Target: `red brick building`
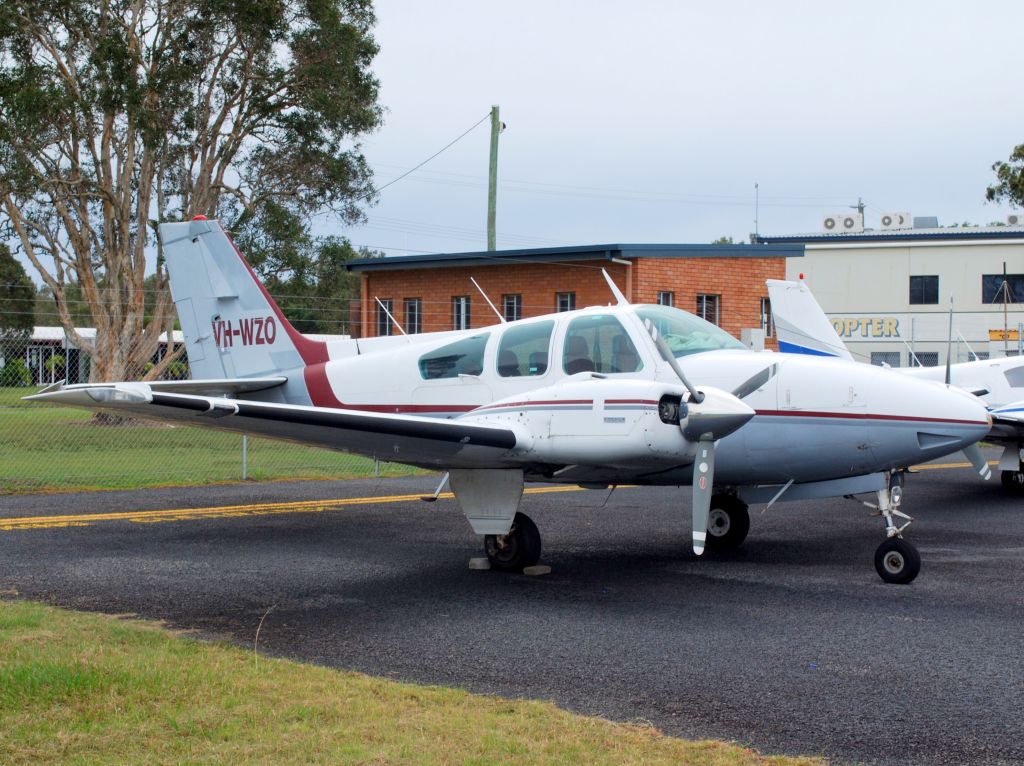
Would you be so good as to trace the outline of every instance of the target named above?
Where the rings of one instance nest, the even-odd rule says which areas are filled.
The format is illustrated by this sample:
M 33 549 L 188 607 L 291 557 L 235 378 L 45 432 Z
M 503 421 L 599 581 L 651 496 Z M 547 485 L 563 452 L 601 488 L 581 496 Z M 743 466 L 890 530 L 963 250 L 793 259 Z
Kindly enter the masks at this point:
M 801 245 L 598 245 L 590 246 L 390 257 L 358 260 L 345 266 L 362 277 L 358 322 L 352 322 L 354 338 L 398 333 L 377 298 L 406 332 L 427 332 L 480 327 L 496 323 L 498 319 L 470 278 L 474 279 L 500 313 L 510 320 L 615 302 L 600 270 L 605 269 L 629 301 L 636 303 L 665 303 L 702 316 L 739 338 L 741 328 L 769 328 L 767 278 L 785 279 L 787 257 L 803 256 Z M 769 329 L 768 347 L 775 347 Z

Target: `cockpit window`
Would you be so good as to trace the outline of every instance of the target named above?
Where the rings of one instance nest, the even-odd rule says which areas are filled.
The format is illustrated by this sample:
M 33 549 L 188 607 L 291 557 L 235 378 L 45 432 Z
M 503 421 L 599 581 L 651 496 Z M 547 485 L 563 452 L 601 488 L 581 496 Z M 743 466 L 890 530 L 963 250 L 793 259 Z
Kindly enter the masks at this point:
M 721 349 L 746 349 L 747 347 L 717 326 L 686 312 L 672 307 L 647 305 L 637 308 L 637 313 L 642 320 L 650 320 L 657 328 L 676 358 L 705 351 Z
M 425 379 L 456 378 L 460 375 L 480 375 L 483 370 L 483 359 L 489 333 L 483 333 L 468 338 L 464 338 L 427 353 L 418 360 L 421 376 Z
M 563 351 L 563 369 L 568 374 L 589 371 L 601 373 L 618 373 L 635 372 L 642 368 L 642 361 L 636 349 L 619 320 L 613 315 L 591 315 L 578 317 L 571 321 L 566 334 Z
M 510 327 L 501 337 L 497 358 L 497 371 L 500 377 L 540 376 L 547 371 L 551 337 L 555 322 L 548 320 Z

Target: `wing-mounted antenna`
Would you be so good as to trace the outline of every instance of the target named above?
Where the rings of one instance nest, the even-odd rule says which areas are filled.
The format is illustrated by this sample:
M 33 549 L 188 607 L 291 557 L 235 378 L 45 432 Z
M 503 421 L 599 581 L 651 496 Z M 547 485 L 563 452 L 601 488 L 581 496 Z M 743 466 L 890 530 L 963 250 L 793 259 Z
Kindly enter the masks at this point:
M 406 333 L 399 322 L 395 319 L 386 306 L 376 295 L 374 299 L 378 305 L 385 313 L 391 322 L 395 325 L 402 335 L 406 335 Z
M 602 274 L 615 298 L 619 306 L 627 306 L 631 304 L 629 302 L 611 278 L 607 271 L 602 267 Z
M 496 315 L 502 324 L 506 323 L 505 317 L 500 313 L 484 291 L 474 278 L 470 276 L 470 280 Z

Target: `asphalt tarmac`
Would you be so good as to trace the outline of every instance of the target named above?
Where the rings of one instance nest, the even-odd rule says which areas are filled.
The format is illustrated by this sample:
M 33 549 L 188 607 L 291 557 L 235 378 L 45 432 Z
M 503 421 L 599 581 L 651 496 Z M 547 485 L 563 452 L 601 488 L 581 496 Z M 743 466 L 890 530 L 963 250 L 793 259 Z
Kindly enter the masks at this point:
M 251 645 L 261 617 L 260 651 L 401 680 L 448 685 L 502 696 L 549 699 L 566 708 L 618 720 L 650 722 L 671 735 L 735 740 L 769 753 L 824 754 L 837 764 L 1024 764 L 1024 498 L 1004 495 L 997 478 L 985 484 L 966 468 L 921 471 L 908 479 L 903 508 L 917 519 L 906 535 L 922 551 L 922 573 L 911 586 L 885 585 L 874 572 L 873 553 L 883 538 L 882 521 L 849 499 L 781 503 L 764 514 L 753 508 L 750 537 L 739 551 L 695 557 L 689 550 L 689 491 L 672 489 L 537 492 L 526 495 L 522 509 L 538 522 L 551 575 L 535 577 L 468 570 L 468 558 L 482 555 L 480 543 L 450 498 L 430 504 L 401 496 L 432 492 L 435 478 L 231 485 L 211 488 L 0 497 L 0 593 L 86 610 L 134 614 Z

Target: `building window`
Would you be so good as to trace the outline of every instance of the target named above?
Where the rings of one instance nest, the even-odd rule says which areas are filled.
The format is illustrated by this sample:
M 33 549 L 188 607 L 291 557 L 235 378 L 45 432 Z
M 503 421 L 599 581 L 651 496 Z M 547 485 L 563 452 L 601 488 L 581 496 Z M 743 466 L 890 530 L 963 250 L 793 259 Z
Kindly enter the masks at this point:
M 422 300 L 419 298 L 406 298 L 404 301 L 404 329 L 407 334 L 417 334 L 422 332 Z
M 899 351 L 887 351 L 885 352 L 871 352 L 871 364 L 878 366 L 886 366 L 896 368 L 901 367 L 901 356 Z
M 760 302 L 760 327 L 764 330 L 766 338 L 772 338 L 775 334 L 774 322 L 771 310 L 771 305 L 770 298 L 761 297 Z
M 909 362 L 911 367 L 937 367 L 939 363 L 939 356 L 938 352 L 916 352 L 909 355 Z
M 936 275 L 909 276 L 909 303 L 913 305 L 930 304 L 938 304 L 938 293 L 939 277 Z
M 453 314 L 453 329 L 458 330 L 469 329 L 471 320 L 470 311 L 470 296 L 458 296 L 452 298 Z
M 1004 274 L 982 275 L 983 302 L 987 304 L 1016 303 L 1024 303 L 1024 274 Z
M 575 292 L 564 292 L 560 293 L 556 293 L 556 297 L 555 308 L 557 312 L 562 312 L 575 310 L 576 306 L 576 296 Z
M 696 298 L 696 314 L 701 318 L 716 325 L 720 325 L 720 295 L 698 294 Z
M 393 299 L 377 299 L 376 306 L 376 336 L 389 336 L 393 334 L 393 325 L 388 315 L 389 312 L 393 312 Z
M 503 296 L 503 313 L 505 320 L 509 322 L 518 320 L 522 318 L 522 298 L 521 294 L 507 294 Z
M 670 306 L 674 306 L 674 293 L 671 291 L 658 291 L 656 301 L 657 305 Z

